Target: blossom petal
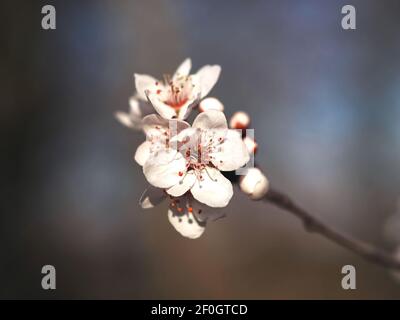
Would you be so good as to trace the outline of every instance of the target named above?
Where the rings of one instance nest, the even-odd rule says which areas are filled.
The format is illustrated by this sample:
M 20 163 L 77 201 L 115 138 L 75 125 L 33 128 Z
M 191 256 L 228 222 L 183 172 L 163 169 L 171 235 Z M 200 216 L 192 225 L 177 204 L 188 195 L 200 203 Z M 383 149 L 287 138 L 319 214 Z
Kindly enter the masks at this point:
M 196 178 L 193 170 L 191 170 L 187 172 L 177 184 L 166 190 L 167 193 L 175 197 L 181 196 L 187 192 L 194 184 L 196 180 Z
M 238 131 L 232 130 L 227 130 L 223 141 L 220 145 L 216 147 L 214 152 L 209 154 L 212 156 L 212 162 L 219 170 L 226 171 L 230 171 L 235 170 L 245 165 L 250 159 L 248 151 L 242 139 L 241 135 Z
M 141 197 L 139 201 L 140 204 L 143 209 L 147 209 L 152 208 L 156 206 L 163 201 L 166 197 L 165 193 L 164 193 L 163 189 L 152 187 L 154 186 L 149 186 L 144 192 Z
M 134 74 L 135 84 L 136 89 L 138 98 L 143 100 L 147 100 L 146 94 L 146 90 L 154 93 L 157 89 L 156 83 L 159 83 L 159 81 L 151 76 L 142 74 Z
M 199 79 L 201 90 L 201 98 L 205 97 L 211 90 L 214 86 L 218 80 L 221 71 L 221 67 L 218 65 L 207 65 L 200 68 L 196 74 L 196 75 Z
M 192 65 L 191 60 L 190 58 L 186 58 L 177 69 L 174 74 L 173 77 L 173 79 L 175 79 L 182 76 L 186 76 L 189 75 Z
M 182 176 L 186 171 L 186 162 L 183 156 L 178 152 L 174 150 L 170 149 L 166 149 L 157 152 L 153 156 L 149 157 L 143 167 L 143 171 L 145 176 L 149 183 L 156 187 L 161 188 L 168 188 L 176 184 L 181 180 Z
M 116 111 L 114 115 L 117 120 L 122 124 L 127 127 L 132 128 L 134 127 L 134 125 L 130 116 L 130 114 L 120 111 Z
M 168 218 L 170 222 L 179 233 L 183 236 L 191 239 L 195 239 L 201 236 L 205 229 L 205 223 L 199 221 L 194 217 L 193 213 L 191 213 L 186 210 L 182 213 L 180 213 L 175 210 L 169 209 L 168 212 Z
M 158 95 L 153 93 L 147 93 L 147 98 L 156 111 L 164 118 L 167 119 L 171 119 L 176 117 L 176 110 L 159 99 Z
M 228 127 L 226 118 L 223 112 L 215 110 L 209 110 L 199 114 L 195 119 L 193 123 L 193 128 L 197 128 L 206 130 L 209 129 L 227 129 Z
M 196 98 L 189 100 L 182 106 L 181 107 L 178 112 L 178 118 L 181 119 L 186 119 L 189 115 L 193 108 L 197 106 L 198 105 L 200 100 L 199 96 L 196 97 Z
M 140 104 L 136 96 L 131 96 L 129 100 L 130 112 L 131 116 L 137 117 L 138 118 L 142 118 L 143 114 L 141 109 Z
M 151 142 L 147 141 L 146 141 L 139 145 L 135 153 L 134 160 L 141 166 L 143 166 L 149 157 L 151 153 Z
M 184 130 L 190 127 L 190 124 L 185 121 L 180 120 L 176 119 L 167 120 L 156 114 L 152 114 L 143 118 L 142 125 L 143 129 L 147 137 L 154 137 L 161 136 L 165 140 L 167 136 L 171 138 L 175 136 Z
M 233 188 L 231 182 L 221 174 L 219 170 L 215 168 L 207 167 L 201 171 L 202 180 L 197 179 L 195 183 L 191 189 L 192 194 L 195 199 L 211 207 L 225 207 L 229 202 L 233 195 Z

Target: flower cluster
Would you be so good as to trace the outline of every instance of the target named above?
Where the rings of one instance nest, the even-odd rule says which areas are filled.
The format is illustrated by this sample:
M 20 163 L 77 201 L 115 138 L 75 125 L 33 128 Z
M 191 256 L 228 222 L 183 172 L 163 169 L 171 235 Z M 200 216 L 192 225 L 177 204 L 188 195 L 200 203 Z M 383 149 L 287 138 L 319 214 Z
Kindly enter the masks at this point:
M 233 187 L 231 181 L 221 172 L 234 171 L 246 165 L 257 146 L 254 140 L 244 134 L 242 130 L 248 128 L 250 119 L 246 113 L 238 112 L 230 120 L 229 125 L 223 112 L 224 106 L 218 99 L 207 96 L 218 80 L 221 69 L 218 65 L 206 65 L 191 75 L 191 59 L 186 59 L 172 76 L 165 75 L 163 82 L 148 75 L 135 74 L 136 93 L 130 100 L 130 113 L 116 112 L 116 118 L 123 124 L 133 129 L 143 131 L 147 139 L 136 149 L 135 160 L 142 167 L 144 175 L 150 185 L 141 197 L 140 203 L 143 208 L 151 208 L 168 198 L 169 203 L 168 218 L 177 231 L 184 236 L 192 239 L 197 238 L 204 232 L 207 221 L 217 219 L 223 215 L 223 208 L 227 206 L 233 195 Z M 240 188 L 254 199 L 260 199 L 267 191 L 269 182 L 258 168 L 249 168 L 247 174 L 241 177 Z M 191 124 L 186 121 L 192 110 L 200 112 Z

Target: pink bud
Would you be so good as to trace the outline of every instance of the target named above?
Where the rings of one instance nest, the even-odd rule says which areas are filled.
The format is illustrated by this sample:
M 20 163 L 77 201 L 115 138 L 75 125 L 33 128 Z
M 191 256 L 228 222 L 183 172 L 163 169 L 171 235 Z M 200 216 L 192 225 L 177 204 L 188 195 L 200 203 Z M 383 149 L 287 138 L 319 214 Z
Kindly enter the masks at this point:
M 231 117 L 230 122 L 230 127 L 234 129 L 247 129 L 250 123 L 250 118 L 248 114 L 244 112 L 240 111 L 238 112 L 237 112 Z
M 255 153 L 257 151 L 258 145 L 251 137 L 247 136 L 243 139 L 244 144 L 245 144 L 248 151 L 251 154 Z

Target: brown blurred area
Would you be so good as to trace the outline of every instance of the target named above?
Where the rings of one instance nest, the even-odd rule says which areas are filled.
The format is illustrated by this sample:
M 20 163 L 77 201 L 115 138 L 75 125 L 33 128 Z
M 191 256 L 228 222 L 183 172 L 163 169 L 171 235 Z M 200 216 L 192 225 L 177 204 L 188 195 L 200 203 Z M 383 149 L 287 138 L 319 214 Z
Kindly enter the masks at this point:
M 357 31 L 343 31 L 340 26 L 342 1 L 161 1 L 100 0 L 96 1 L 51 1 L 57 11 L 57 30 L 41 30 L 41 8 L 46 1 L 6 1 L 1 3 L 1 126 L 5 149 L 2 165 L 4 186 L 0 226 L 0 298 L 81 299 L 143 299 L 150 298 L 173 299 L 395 299 L 400 298 L 400 285 L 387 270 L 367 262 L 317 235 L 308 234 L 294 217 L 267 204 L 251 202 L 237 190 L 226 218 L 209 224 L 204 235 L 198 240 L 183 239 L 168 222 L 165 204 L 145 212 L 139 207 L 138 200 L 146 185 L 141 169 L 133 160 L 134 149 L 145 137 L 121 126 L 113 117 L 115 110 L 128 110 L 128 98 L 133 92 L 133 72 L 159 76 L 174 69 L 185 57 L 192 57 L 195 70 L 205 64 L 221 64 L 222 76 L 211 94 L 223 100 L 227 116 L 240 109 L 250 113 L 259 149 L 255 159 L 267 174 L 273 186 L 286 191 L 302 205 L 333 226 L 380 246 L 390 248 L 383 238 L 382 228 L 387 217 L 395 210 L 400 191 L 400 3 L 396 1 L 351 1 L 357 10 Z M 57 290 L 44 292 L 41 287 L 41 267 L 46 264 L 55 265 L 57 272 Z M 357 272 L 357 290 L 343 290 L 341 268 L 347 264 L 355 265 Z

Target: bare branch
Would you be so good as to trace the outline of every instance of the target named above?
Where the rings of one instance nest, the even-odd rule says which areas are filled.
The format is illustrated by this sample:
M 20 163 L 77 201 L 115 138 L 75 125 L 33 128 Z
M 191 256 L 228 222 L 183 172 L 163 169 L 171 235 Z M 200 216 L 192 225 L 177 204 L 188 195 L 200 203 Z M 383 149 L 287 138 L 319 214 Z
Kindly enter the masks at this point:
M 400 269 L 400 261 L 393 256 L 386 252 L 362 241 L 351 237 L 340 232 L 323 223 L 311 214 L 297 205 L 288 195 L 276 190 L 270 189 L 264 198 L 267 201 L 284 210 L 293 214 L 303 221 L 304 226 L 307 231 L 318 233 L 323 236 L 341 246 L 363 257 L 368 260 L 385 267 L 393 269 Z

